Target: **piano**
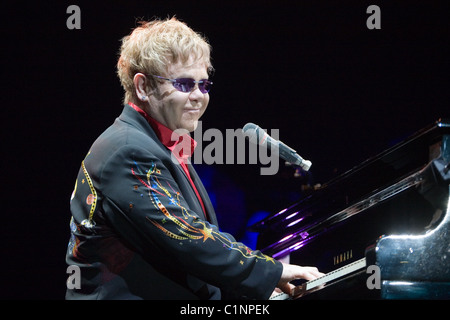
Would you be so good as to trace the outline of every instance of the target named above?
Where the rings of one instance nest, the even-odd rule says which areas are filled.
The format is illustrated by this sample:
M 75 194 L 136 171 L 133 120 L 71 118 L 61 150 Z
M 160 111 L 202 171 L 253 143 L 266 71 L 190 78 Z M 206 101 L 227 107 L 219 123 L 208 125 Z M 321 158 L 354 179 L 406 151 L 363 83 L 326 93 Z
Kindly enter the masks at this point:
M 299 201 L 255 224 L 251 229 L 258 232 L 257 248 L 264 253 L 284 262 L 305 266 L 316 266 L 326 276 L 307 282 L 298 282 L 291 294 L 281 294 L 271 297 L 275 300 L 282 299 L 450 299 L 450 198 L 449 194 L 450 174 L 450 121 L 440 119 L 401 142 L 358 165 L 330 181 Z

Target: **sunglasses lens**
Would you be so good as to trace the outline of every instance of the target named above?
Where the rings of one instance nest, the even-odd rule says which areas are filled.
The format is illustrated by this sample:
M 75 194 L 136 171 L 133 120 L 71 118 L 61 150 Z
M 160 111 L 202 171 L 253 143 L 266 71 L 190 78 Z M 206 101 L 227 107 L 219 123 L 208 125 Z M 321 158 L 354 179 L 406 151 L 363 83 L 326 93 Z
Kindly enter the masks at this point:
M 199 83 L 199 88 L 201 92 L 205 94 L 209 92 L 211 88 L 212 82 L 209 81 L 209 80 L 203 79 L 205 80 L 200 80 L 203 82 Z
M 181 79 L 176 79 L 174 83 L 173 81 L 173 86 L 179 91 L 186 93 L 191 92 L 194 88 L 196 83 L 194 79 L 186 78 L 179 78 Z M 209 92 L 211 88 L 212 82 L 206 79 L 204 79 L 199 81 L 198 86 L 200 91 L 204 94 L 208 93 Z
M 185 93 L 189 92 L 194 88 L 195 84 L 194 80 L 192 79 L 187 79 L 183 78 L 181 79 L 176 79 L 176 80 L 173 84 L 174 87 L 178 90 Z

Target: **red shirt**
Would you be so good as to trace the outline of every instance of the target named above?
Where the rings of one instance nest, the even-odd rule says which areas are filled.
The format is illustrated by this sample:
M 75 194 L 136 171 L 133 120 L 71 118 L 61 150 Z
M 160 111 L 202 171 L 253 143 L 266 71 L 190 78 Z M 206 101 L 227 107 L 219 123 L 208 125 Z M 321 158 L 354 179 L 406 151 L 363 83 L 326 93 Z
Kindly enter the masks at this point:
M 178 134 L 152 118 L 143 110 L 131 102 L 127 103 L 139 113 L 145 117 L 157 135 L 159 139 L 172 153 L 178 161 L 186 175 L 198 198 L 206 218 L 207 214 L 202 199 L 199 194 L 197 189 L 191 178 L 187 165 L 188 160 L 192 155 L 197 144 L 195 140 L 191 138 L 189 134 L 178 135 Z

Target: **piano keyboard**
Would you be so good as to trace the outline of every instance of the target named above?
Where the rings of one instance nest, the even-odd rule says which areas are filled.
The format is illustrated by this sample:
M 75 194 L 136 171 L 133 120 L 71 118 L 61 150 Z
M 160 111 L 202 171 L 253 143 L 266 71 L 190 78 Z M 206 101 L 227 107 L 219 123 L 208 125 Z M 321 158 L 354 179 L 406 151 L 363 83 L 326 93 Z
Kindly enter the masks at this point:
M 291 295 L 285 293 L 281 293 L 277 295 L 271 297 L 270 300 L 286 300 L 297 297 L 303 295 L 309 291 L 315 289 L 323 284 L 328 283 L 335 280 L 366 267 L 366 258 L 361 259 L 349 264 L 330 272 L 323 276 L 307 282 L 292 289 Z

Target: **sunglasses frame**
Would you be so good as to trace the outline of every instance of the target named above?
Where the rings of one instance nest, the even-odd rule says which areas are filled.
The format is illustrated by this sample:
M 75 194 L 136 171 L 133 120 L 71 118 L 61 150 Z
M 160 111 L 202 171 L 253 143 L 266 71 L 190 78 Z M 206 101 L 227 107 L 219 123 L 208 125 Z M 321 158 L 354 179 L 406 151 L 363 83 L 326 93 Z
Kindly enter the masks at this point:
M 213 82 L 207 79 L 204 79 L 197 81 L 191 78 L 182 78 L 172 79 L 159 76 L 150 74 L 146 74 L 146 76 L 152 76 L 157 78 L 160 79 L 172 82 L 172 84 L 176 90 L 181 91 L 179 92 L 187 93 L 192 92 L 195 87 L 195 84 L 199 84 L 198 85 L 199 90 L 204 94 L 208 94 L 211 89 L 211 84 L 212 86 Z M 176 86 L 178 84 L 183 84 L 179 82 L 182 80 L 188 80 L 188 84 L 190 82 L 194 85 L 189 85 L 187 86 L 192 88 L 188 91 L 180 90 L 180 87 Z M 205 89 L 205 85 L 209 85 L 209 89 L 207 90 Z M 204 84 L 201 86 L 199 85 Z

